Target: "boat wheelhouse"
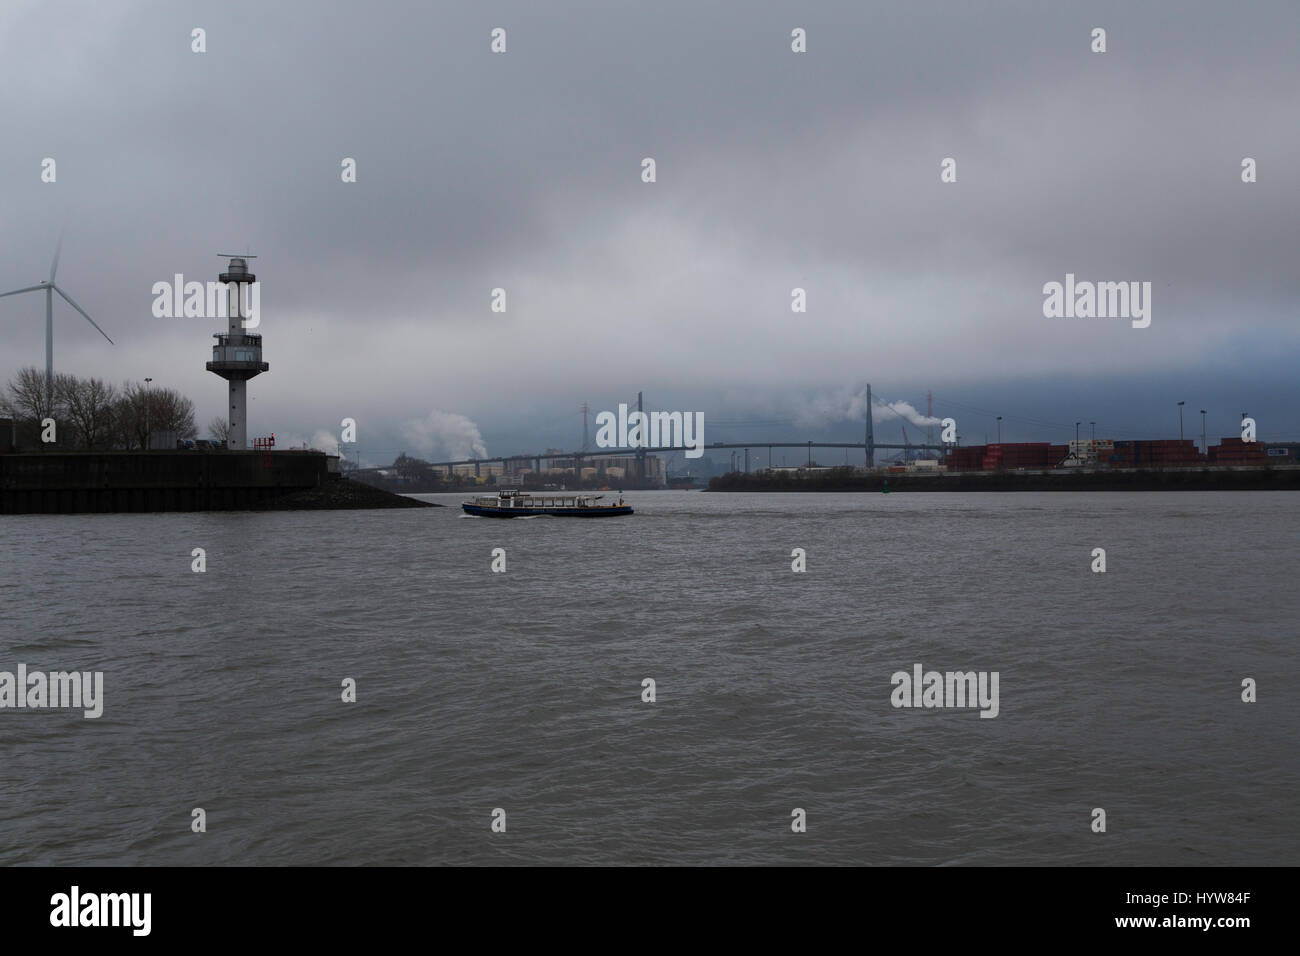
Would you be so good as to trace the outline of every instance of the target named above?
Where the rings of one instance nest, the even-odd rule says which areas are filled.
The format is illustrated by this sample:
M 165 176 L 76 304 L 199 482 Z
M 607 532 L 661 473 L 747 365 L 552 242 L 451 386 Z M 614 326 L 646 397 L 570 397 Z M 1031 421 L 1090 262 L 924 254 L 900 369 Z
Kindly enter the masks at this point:
M 503 490 L 494 495 L 477 497 L 462 504 L 464 512 L 474 516 L 507 518 L 543 515 L 583 517 L 601 517 L 634 514 L 631 506 L 624 504 L 620 493 L 617 503 L 604 503 L 604 495 L 558 492 L 529 493 L 512 490 Z

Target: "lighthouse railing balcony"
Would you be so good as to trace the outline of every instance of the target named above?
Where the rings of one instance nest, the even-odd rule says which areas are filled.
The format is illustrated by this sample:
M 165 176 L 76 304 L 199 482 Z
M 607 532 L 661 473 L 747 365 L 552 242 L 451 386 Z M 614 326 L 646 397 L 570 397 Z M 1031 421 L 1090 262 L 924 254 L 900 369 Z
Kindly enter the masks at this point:
M 206 364 L 207 369 L 225 375 L 226 373 L 242 379 L 269 370 L 269 365 L 262 360 L 262 338 L 260 334 L 237 333 L 215 333 L 216 342 L 212 350 L 212 361 Z
M 214 333 L 214 337 L 217 341 L 216 347 L 225 347 L 229 345 L 243 345 L 260 349 L 262 345 L 262 335 L 255 333 Z

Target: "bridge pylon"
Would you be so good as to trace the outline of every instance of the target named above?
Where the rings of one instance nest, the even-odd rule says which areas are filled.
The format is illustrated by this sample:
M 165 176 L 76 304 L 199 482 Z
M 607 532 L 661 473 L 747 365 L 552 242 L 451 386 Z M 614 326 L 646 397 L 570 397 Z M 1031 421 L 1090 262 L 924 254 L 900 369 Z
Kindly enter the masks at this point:
M 867 383 L 867 402 L 865 432 L 865 460 L 867 468 L 874 468 L 874 451 L 875 447 L 873 417 L 874 407 L 872 399 L 871 385 Z

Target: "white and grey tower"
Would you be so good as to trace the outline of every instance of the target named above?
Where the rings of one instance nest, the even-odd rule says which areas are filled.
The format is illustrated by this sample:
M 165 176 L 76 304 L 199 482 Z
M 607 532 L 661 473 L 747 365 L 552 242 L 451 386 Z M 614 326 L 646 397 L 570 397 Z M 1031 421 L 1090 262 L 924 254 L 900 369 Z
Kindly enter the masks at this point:
M 269 364 L 262 360 L 262 335 L 246 332 L 243 322 L 248 318 L 246 305 L 241 305 L 241 288 L 256 282 L 256 276 L 248 270 L 247 260 L 255 256 L 224 256 L 230 260 L 226 272 L 219 274 L 219 280 L 226 285 L 228 332 L 215 334 L 216 343 L 213 348 L 213 360 L 205 364 L 208 370 L 226 379 L 229 384 L 228 438 L 227 447 L 233 450 L 246 450 L 248 446 L 246 412 L 248 379 L 269 370 Z M 244 292 L 243 302 L 248 303 L 250 293 Z

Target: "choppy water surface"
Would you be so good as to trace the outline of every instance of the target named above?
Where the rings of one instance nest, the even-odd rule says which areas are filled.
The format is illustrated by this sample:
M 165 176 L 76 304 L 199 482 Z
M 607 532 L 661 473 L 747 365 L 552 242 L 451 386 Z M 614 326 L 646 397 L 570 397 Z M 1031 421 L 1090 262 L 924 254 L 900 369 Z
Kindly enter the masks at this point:
M 98 721 L 64 711 L 0 710 L 0 864 L 792 863 L 867 864 L 1297 864 L 1297 654 L 1300 496 L 1290 493 L 749 495 L 628 493 L 639 514 L 605 521 L 469 519 L 453 508 L 368 512 L 3 517 L 0 521 L 0 669 L 103 670 L 106 704 Z M 892 708 L 890 675 L 920 662 L 928 669 L 999 671 L 1000 713 Z M 1243 677 L 1259 681 L 1258 703 L 1240 701 Z M 1106 808 L 1108 833 L 1090 832 L 1092 808 Z M 1107 549 L 1107 573 L 1090 572 L 1092 548 Z M 506 548 L 507 573 L 490 573 L 491 550 Z M 193 807 L 207 810 L 207 833 L 190 832 Z M 792 574 L 790 552 L 806 549 L 808 573 Z M 807 810 L 808 832 L 790 832 L 794 807 Z M 507 833 L 490 833 L 491 812 L 506 809 Z M 357 703 L 340 701 L 343 678 L 357 680 Z M 194 547 L 206 549 L 207 573 L 190 571 Z M 644 677 L 657 681 L 657 702 L 641 702 Z

